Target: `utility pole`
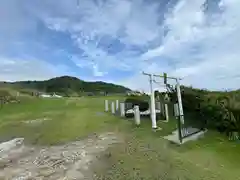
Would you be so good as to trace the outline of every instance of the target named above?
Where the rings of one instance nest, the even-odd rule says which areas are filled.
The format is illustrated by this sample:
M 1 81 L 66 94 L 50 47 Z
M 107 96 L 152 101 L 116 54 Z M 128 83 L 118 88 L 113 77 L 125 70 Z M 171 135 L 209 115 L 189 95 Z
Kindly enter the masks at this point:
M 157 128 L 156 118 L 155 103 L 155 98 L 153 90 L 153 76 L 155 75 L 151 74 L 150 74 L 143 72 L 143 75 L 145 75 L 149 76 L 150 86 L 150 90 L 151 102 L 150 100 L 151 104 L 151 108 L 150 106 L 151 110 L 151 114 L 152 126 L 153 129 L 157 129 L 158 127 Z

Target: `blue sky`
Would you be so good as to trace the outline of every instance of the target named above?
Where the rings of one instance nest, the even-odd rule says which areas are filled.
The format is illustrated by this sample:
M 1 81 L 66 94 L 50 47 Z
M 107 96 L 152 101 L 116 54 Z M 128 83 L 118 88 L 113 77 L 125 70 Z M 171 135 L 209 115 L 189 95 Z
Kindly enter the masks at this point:
M 148 91 L 148 80 L 140 73 L 143 71 L 161 74 L 166 71 L 171 76 L 183 77 L 182 83 L 200 88 L 206 88 L 214 90 L 233 89 L 240 88 L 240 0 L 151 0 L 147 1 L 141 0 L 20 0 L 0 0 L 0 80 L 8 81 L 25 80 L 41 80 L 63 75 L 75 76 L 81 79 L 90 81 L 99 80 L 120 84 L 135 89 Z M 155 84 L 155 88 L 161 87 Z

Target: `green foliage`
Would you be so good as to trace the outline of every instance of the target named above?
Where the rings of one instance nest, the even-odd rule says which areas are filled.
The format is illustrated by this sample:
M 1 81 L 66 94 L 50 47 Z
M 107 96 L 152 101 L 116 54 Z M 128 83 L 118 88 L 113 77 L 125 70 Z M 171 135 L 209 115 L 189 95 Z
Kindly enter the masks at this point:
M 8 93 L 10 92 L 4 89 L 0 89 L 0 97 L 12 96 L 10 95 L 12 94 Z
M 51 94 L 53 93 L 57 93 L 64 96 L 75 96 L 83 93 L 84 92 L 90 92 L 94 94 L 102 94 L 102 92 L 107 93 L 126 93 L 124 92 L 131 90 L 127 88 L 122 86 L 109 83 L 101 82 L 102 81 L 94 82 L 89 82 L 83 81 L 77 78 L 68 76 L 61 76 L 63 77 L 59 77 L 44 81 L 20 81 L 22 82 L 8 83 L 16 87 L 18 87 L 26 89 L 37 90 L 42 92 L 46 92 Z
M 195 121 L 207 121 L 206 127 L 216 129 L 222 132 L 229 134 L 229 132 L 240 132 L 240 108 L 238 99 L 240 91 L 230 92 L 213 92 L 205 90 L 196 89 L 189 87 L 181 87 L 182 91 L 182 99 L 184 111 L 193 113 L 200 118 Z M 173 90 L 169 92 L 170 97 L 174 97 L 177 91 Z M 173 100 L 174 98 L 170 99 Z
M 136 104 L 137 105 L 139 106 L 139 110 L 141 111 L 145 111 L 149 109 L 149 103 L 148 101 L 143 98 L 145 97 L 139 96 L 130 96 L 126 98 L 125 103 L 131 104 L 131 106 L 129 107 L 128 105 L 128 108 L 133 108 Z

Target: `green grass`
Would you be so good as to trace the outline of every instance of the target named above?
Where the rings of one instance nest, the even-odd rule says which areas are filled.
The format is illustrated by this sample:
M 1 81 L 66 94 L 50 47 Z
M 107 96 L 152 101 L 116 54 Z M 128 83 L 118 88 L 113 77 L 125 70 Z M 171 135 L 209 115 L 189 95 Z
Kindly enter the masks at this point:
M 198 141 L 188 143 L 182 146 L 178 146 L 170 143 L 160 138 L 167 133 L 167 131 L 151 132 L 149 124 L 143 123 L 141 127 L 134 128 L 130 122 L 128 127 L 125 126 L 122 132 L 125 132 L 125 143 L 109 150 L 112 155 L 108 160 L 111 165 L 106 174 L 101 174 L 104 179 L 127 179 L 161 179 L 165 180 L 178 179 L 190 180 L 211 179 L 223 180 L 228 179 L 238 179 L 240 174 L 238 168 L 240 164 L 240 160 L 238 154 L 240 146 L 231 142 L 228 142 L 225 138 L 218 134 L 213 132 L 209 132 L 206 137 Z M 165 123 L 158 123 L 163 128 L 174 128 Z
M 104 97 L 85 97 L 87 98 L 47 99 L 35 99 L 27 100 L 19 104 L 13 104 L 5 105 L 0 111 L 0 141 L 7 140 L 16 137 L 24 137 L 27 143 L 38 145 L 51 145 L 73 141 L 79 138 L 82 138 L 94 133 L 98 133 L 108 131 L 114 131 L 122 136 L 124 140 L 123 143 L 108 149 L 109 157 L 103 157 L 101 162 L 106 164 L 100 168 L 96 165 L 94 169 L 98 175 L 98 179 L 128 180 L 137 179 L 154 179 L 173 180 L 177 179 L 186 180 L 197 180 L 204 179 L 208 180 L 212 179 L 223 180 L 239 179 L 240 175 L 238 168 L 240 164 L 240 144 L 235 142 L 230 142 L 222 135 L 216 132 L 209 131 L 204 138 L 194 142 L 190 142 L 181 146 L 173 145 L 161 137 L 168 134 L 176 128 L 176 120 L 171 118 L 170 123 L 158 122 L 159 126 L 162 127 L 162 131 L 154 132 L 151 131 L 151 121 L 147 119 L 142 120 L 140 127 L 136 127 L 132 121 L 114 116 L 109 113 L 103 113 L 104 107 Z M 52 119 L 39 125 L 27 125 L 21 122 L 45 117 Z M 117 97 L 107 97 L 111 100 L 115 100 Z
M 72 140 L 79 137 L 86 136 L 90 133 L 93 133 L 97 131 L 103 131 L 105 127 L 107 127 L 108 123 L 116 118 L 105 114 L 99 114 L 103 111 L 104 105 L 104 101 L 100 98 L 80 98 L 78 99 L 36 99 L 18 104 L 9 104 L 4 106 L 0 111 L 0 140 L 6 140 L 10 139 L 14 137 L 24 137 L 27 142 L 37 144 L 56 144 L 66 142 Z M 51 120 L 45 121 L 39 126 L 30 125 L 22 123 L 22 121 L 26 121 L 38 119 L 42 119 L 47 118 Z

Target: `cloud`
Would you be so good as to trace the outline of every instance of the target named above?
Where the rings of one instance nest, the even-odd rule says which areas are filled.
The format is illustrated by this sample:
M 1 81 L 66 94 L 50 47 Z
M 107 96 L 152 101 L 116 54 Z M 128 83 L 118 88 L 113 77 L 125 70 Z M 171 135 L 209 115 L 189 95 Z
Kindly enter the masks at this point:
M 1 68 L 0 75 L 0 81 L 12 81 L 33 80 L 43 80 L 47 79 L 61 75 L 63 75 L 67 72 L 67 68 L 66 67 L 61 65 L 53 66 L 53 65 L 43 61 L 32 58 L 27 59 L 11 59 L 3 57 L 0 57 L 0 70 Z
M 93 72 L 94 76 L 99 77 L 101 77 L 105 75 L 106 74 L 108 73 L 104 72 L 101 72 L 98 67 L 97 65 L 93 65 Z
M 167 57 L 176 64 L 176 70 L 172 69 L 169 73 L 173 74 L 173 75 L 185 77 L 183 83 L 197 87 L 215 89 L 221 89 L 225 86 L 231 88 L 239 88 L 235 81 L 237 80 L 232 77 L 237 77 L 238 69 L 240 69 L 240 63 L 239 59 L 240 55 L 238 47 L 238 43 L 240 39 L 239 31 L 240 29 L 240 24 L 239 20 L 240 16 L 239 9 L 240 2 L 235 0 L 224 0 L 220 2 L 218 8 L 223 12 L 216 14 L 212 13 L 213 21 L 210 16 L 205 15 L 203 5 L 205 1 L 196 0 L 194 1 L 180 1 L 175 7 L 172 12 L 167 15 L 164 24 L 170 30 L 163 39 L 163 43 L 157 47 L 147 51 L 142 57 L 150 59 L 155 58 Z M 224 77 L 222 79 L 218 77 Z
M 179 53 L 183 50 L 189 47 L 190 44 L 194 42 L 194 43 L 198 41 L 202 38 L 201 33 L 201 28 L 204 23 L 204 14 L 202 10 L 202 6 L 205 0 L 194 0 L 192 1 L 182 0 L 175 6 L 172 12 L 167 13 L 166 18 L 162 26 L 168 29 L 168 33 L 163 39 L 163 43 L 158 47 L 147 51 L 143 56 L 146 59 L 150 59 L 157 56 L 165 55 L 170 56 L 174 56 L 174 53 Z
M 68 32 L 73 40 L 84 53 L 78 58 L 81 59 L 77 64 L 79 65 L 83 58 L 87 64 L 92 64 L 86 61 L 92 61 L 99 66 L 98 67 L 107 71 L 112 68 L 126 70 L 126 67 L 130 68 L 133 64 L 128 60 L 137 61 L 136 57 L 128 54 L 134 51 L 129 49 L 134 46 L 140 49 L 146 46 L 159 37 L 160 26 L 158 22 L 159 18 L 158 13 L 158 3 L 149 3 L 147 7 L 145 1 L 132 1 L 124 0 L 120 1 L 114 0 L 102 1 L 94 2 L 96 1 L 82 0 L 77 7 L 74 1 L 70 1 L 66 7 L 64 1 L 58 1 L 58 6 L 54 6 L 56 10 L 52 13 L 52 9 L 48 11 L 37 11 L 37 14 L 50 29 L 60 32 Z M 105 44 L 110 47 L 115 45 L 116 39 L 120 42 L 124 48 L 119 52 L 114 54 L 110 54 L 107 47 L 102 47 L 100 42 L 105 41 Z M 131 69 L 140 68 L 135 62 L 135 67 Z M 47 4 L 44 0 L 43 4 Z
M 161 74 L 166 71 L 169 75 L 184 77 L 182 83 L 202 88 L 219 89 L 225 86 L 229 88 L 240 88 L 237 83 L 240 66 L 240 53 L 238 44 L 240 40 L 240 7 L 240 1 L 236 0 L 166 0 L 162 1 L 126 0 L 83 0 L 79 1 L 73 0 L 54 0 L 50 1 L 46 0 L 38 1 L 25 0 L 21 3 L 14 0 L 2 0 L 0 4 L 0 40 L 5 43 L 0 43 L 1 64 L 5 72 L 9 71 L 22 72 L 23 76 L 13 76 L 8 73 L 2 77 L 7 79 L 15 77 L 28 78 L 48 77 L 65 73 L 73 74 L 88 79 L 102 79 L 127 85 L 132 88 L 148 89 L 148 80 L 140 73 L 143 71 Z M 30 68 L 40 66 L 38 76 L 33 76 L 23 64 L 26 59 Z M 53 68 L 53 64 L 61 66 L 57 70 Z M 49 67 L 45 74 L 44 66 Z M 15 63 L 10 65 L 11 60 Z

